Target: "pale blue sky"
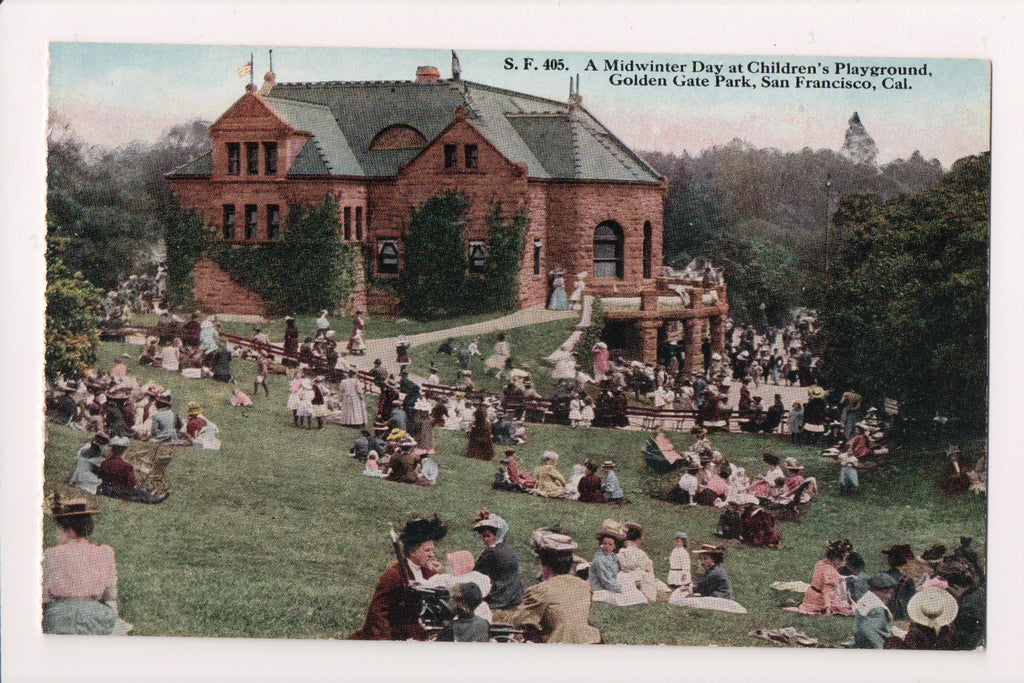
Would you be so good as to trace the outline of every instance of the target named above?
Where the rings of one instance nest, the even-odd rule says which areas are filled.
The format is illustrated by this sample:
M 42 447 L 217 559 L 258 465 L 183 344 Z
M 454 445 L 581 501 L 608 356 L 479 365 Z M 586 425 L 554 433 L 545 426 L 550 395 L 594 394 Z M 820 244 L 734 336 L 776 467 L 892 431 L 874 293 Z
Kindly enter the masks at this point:
M 841 146 L 848 119 L 855 110 L 878 145 L 880 161 L 909 156 L 915 149 L 948 165 L 958 158 L 989 149 L 989 63 L 981 60 L 793 58 L 691 55 L 473 51 L 458 50 L 465 79 L 561 100 L 567 98 L 569 74 L 580 73 L 580 90 L 586 107 L 623 140 L 638 149 L 691 154 L 738 137 L 762 147 L 776 147 L 784 151 Z M 255 53 L 255 78 L 258 85 L 267 69 L 267 49 L 273 47 L 275 73 L 279 82 L 335 80 L 411 80 L 418 65 L 436 65 L 444 78 L 450 77 L 450 53 L 446 50 L 373 50 L 264 46 L 222 46 L 53 43 L 50 50 L 50 106 L 69 119 L 75 131 L 89 143 L 115 146 L 137 139 L 151 142 L 172 124 L 195 117 L 214 120 L 243 93 L 247 79 L 239 79 L 235 71 Z M 831 90 L 612 86 L 603 67 L 606 59 L 681 63 L 689 73 L 694 61 L 745 65 L 752 60 L 833 66 L 838 61 L 866 65 L 927 65 L 932 77 L 913 79 L 913 90 Z M 536 70 L 506 70 L 504 58 L 512 57 L 520 68 L 524 57 L 534 57 Z M 543 69 L 545 59 L 564 59 L 565 71 Z M 592 57 L 600 71 L 584 70 Z

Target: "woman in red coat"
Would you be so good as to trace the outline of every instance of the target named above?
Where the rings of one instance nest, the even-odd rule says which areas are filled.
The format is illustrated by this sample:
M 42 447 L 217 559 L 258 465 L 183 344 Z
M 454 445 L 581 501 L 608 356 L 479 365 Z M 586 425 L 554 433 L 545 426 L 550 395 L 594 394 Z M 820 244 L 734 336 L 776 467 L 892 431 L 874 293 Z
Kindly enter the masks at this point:
M 434 519 L 414 519 L 408 522 L 399 538 L 403 554 L 404 570 L 397 560 L 382 574 L 372 596 L 364 625 L 349 637 L 356 640 L 425 640 L 427 635 L 418 618 L 418 606 L 410 588 L 444 569 L 435 556 L 435 542 L 439 541 L 446 535 L 446 528 L 435 514 Z
M 602 480 L 596 475 L 597 469 L 597 464 L 588 459 L 584 464 L 587 472 L 585 476 L 581 478 L 578 484 L 579 498 L 579 502 L 596 503 L 603 503 L 604 501 L 602 486 Z

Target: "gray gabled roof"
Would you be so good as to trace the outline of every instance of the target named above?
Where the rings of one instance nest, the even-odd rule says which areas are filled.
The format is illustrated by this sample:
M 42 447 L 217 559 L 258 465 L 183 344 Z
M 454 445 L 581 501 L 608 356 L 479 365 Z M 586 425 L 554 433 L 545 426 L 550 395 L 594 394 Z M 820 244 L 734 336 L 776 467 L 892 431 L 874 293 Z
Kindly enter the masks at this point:
M 363 176 L 363 171 L 356 158 L 351 147 L 339 128 L 331 110 L 327 107 L 313 103 L 270 97 L 266 97 L 262 100 L 279 116 L 298 130 L 310 132 L 323 162 L 331 175 Z M 297 173 L 294 169 L 289 169 L 289 175 Z
M 212 174 L 212 151 L 209 151 L 177 167 L 165 175 L 208 175 Z
M 452 123 L 457 106 L 467 107 L 467 119 L 497 150 L 514 163 L 524 163 L 531 178 L 658 182 L 661 176 L 580 106 L 571 111 L 567 103 L 465 81 L 440 81 L 432 83 L 389 81 L 381 82 L 328 82 L 277 84 L 265 101 L 282 117 L 297 128 L 315 133 L 321 157 L 332 175 L 392 176 L 418 153 L 417 149 L 370 150 L 370 143 L 381 130 L 396 124 L 411 126 L 431 141 Z M 337 126 L 330 126 L 324 117 L 328 110 Z M 304 102 L 307 107 L 287 105 Z
M 510 162 L 525 164 L 530 179 L 549 179 L 660 182 L 660 175 L 579 105 L 572 108 L 566 103 L 467 81 L 441 81 L 426 83 L 411 81 L 278 83 L 262 101 L 283 120 L 296 129 L 313 134 L 286 173 L 290 176 L 316 176 L 391 177 L 420 153 L 422 148 L 370 149 L 373 140 L 382 130 L 395 125 L 409 126 L 420 132 L 429 143 L 453 123 L 458 106 L 467 108 L 466 120 Z M 170 175 L 209 175 L 213 171 L 209 152 L 174 170 Z

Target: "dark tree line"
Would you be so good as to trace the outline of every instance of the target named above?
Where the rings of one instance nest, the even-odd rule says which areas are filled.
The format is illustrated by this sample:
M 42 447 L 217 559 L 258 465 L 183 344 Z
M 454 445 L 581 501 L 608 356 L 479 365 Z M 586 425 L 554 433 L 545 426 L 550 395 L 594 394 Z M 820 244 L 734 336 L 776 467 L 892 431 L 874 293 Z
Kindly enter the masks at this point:
M 855 388 L 874 404 L 887 396 L 901 401 L 901 415 L 925 424 L 935 415 L 957 418 L 967 427 L 983 428 L 987 420 L 990 193 L 990 154 L 959 159 L 935 187 L 921 193 L 883 201 L 875 197 L 852 197 L 842 201 L 834 217 L 843 239 L 828 276 L 821 285 L 821 341 L 823 356 L 823 381 L 832 387 Z
M 173 198 L 164 174 L 209 149 L 208 124 L 198 120 L 176 126 L 165 133 L 152 145 L 137 143 L 111 150 L 87 145 L 77 138 L 69 126 L 52 116 L 47 147 L 47 225 L 49 234 L 64 240 L 64 266 L 70 273 L 79 272 L 89 281 L 103 289 L 114 289 L 119 278 L 146 268 L 161 248 L 164 225 L 173 207 Z
M 739 140 L 728 144 L 703 151 L 699 156 L 647 153 L 644 158 L 668 180 L 664 241 L 665 263 L 678 266 L 697 256 L 705 256 L 724 269 L 734 318 L 754 322 L 756 310 L 763 302 L 770 322 L 781 322 L 794 306 L 810 303 L 804 294 L 821 279 L 824 263 L 826 217 L 835 211 L 840 197 L 867 194 L 886 199 L 920 192 L 937 184 L 943 172 L 937 160 L 927 161 L 918 153 L 882 166 L 855 164 L 835 151 L 806 149 L 791 154 L 772 149 L 757 149 Z

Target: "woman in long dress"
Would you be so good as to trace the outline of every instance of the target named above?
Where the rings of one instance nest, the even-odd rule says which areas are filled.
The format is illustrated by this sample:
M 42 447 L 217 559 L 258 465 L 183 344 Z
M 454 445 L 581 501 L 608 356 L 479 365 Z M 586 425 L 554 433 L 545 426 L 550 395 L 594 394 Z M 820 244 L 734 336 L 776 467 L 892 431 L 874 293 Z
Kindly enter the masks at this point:
M 510 346 L 506 339 L 505 332 L 499 332 L 497 336 L 497 341 L 493 349 L 493 353 L 485 361 L 485 365 L 489 368 L 496 370 L 495 378 L 500 378 L 508 360 L 511 355 Z
M 853 613 L 849 604 L 840 597 L 839 586 L 844 583 L 844 579 L 838 572 L 838 568 L 843 566 L 852 547 L 848 541 L 842 540 L 829 543 L 826 550 L 825 558 L 819 561 L 814 567 L 812 581 L 800 606 L 785 608 L 802 614 L 815 615 L 840 614 L 849 616 Z
M 552 291 L 547 308 L 550 310 L 557 310 L 561 311 L 570 310 L 570 306 L 566 292 L 565 287 L 564 273 L 560 271 L 555 271 L 552 281 Z
M 367 419 L 366 407 L 361 383 L 356 375 L 356 371 L 350 371 L 345 378 L 339 385 L 339 390 L 342 406 L 341 421 L 344 426 L 365 428 Z
M 50 502 L 50 512 L 56 524 L 58 544 L 45 550 L 42 565 L 42 604 L 43 608 L 42 629 L 44 633 L 76 635 L 111 635 L 117 624 L 117 576 L 114 552 L 110 545 L 97 545 L 89 541 L 94 526 L 92 514 L 99 510 L 89 499 L 65 498 L 55 494 Z

